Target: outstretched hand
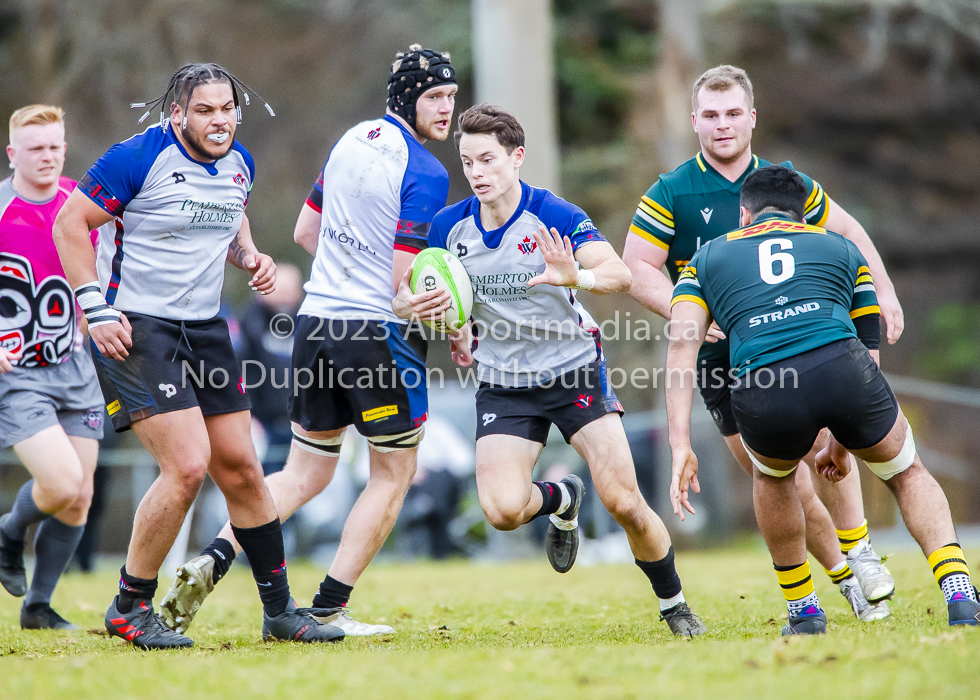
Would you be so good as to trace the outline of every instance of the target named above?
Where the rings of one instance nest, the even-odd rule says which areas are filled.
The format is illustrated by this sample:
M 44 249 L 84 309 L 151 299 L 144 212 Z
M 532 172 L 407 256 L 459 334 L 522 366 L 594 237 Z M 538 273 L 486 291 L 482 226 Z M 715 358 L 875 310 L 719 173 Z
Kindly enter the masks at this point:
M 683 521 L 685 517 L 682 507 L 692 514 L 697 514 L 689 500 L 689 489 L 693 489 L 694 493 L 700 493 L 700 487 L 697 475 L 698 471 L 698 460 L 690 446 L 685 444 L 672 448 L 672 474 L 670 490 L 670 499 L 674 513 Z
M 539 225 L 538 231 L 532 234 L 536 244 L 543 254 L 546 266 L 542 274 L 534 277 L 527 282 L 529 287 L 541 284 L 550 284 L 556 286 L 572 287 L 578 283 L 578 267 L 569 238 L 561 236 L 556 228 L 546 229 L 545 225 Z

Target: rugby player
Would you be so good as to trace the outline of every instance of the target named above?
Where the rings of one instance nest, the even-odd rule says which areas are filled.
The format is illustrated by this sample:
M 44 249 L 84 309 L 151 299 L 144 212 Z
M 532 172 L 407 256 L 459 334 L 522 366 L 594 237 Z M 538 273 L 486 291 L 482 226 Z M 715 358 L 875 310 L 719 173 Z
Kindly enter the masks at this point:
M 632 457 L 620 416 L 624 410 L 607 382 L 599 328 L 574 294 L 581 288 L 601 295 L 629 290 L 630 272 L 582 209 L 543 189 L 534 188 L 520 181 L 520 169 L 525 157 L 525 133 L 513 115 L 483 103 L 461 113 L 455 137 L 464 173 L 475 195 L 436 214 L 428 239 L 429 245 L 448 249 L 458 256 L 474 284 L 473 316 L 478 341 L 472 350 L 472 329 L 468 323 L 451 341 L 453 359 L 463 367 L 478 361 L 476 472 L 479 500 L 489 523 L 498 530 L 512 530 L 538 517 L 548 516 L 547 554 L 554 569 L 564 574 L 574 565 L 579 539 L 577 516 L 583 498 L 583 481 L 573 474 L 557 482 L 532 482 L 532 474 L 553 423 L 589 466 L 601 502 L 625 530 L 637 565 L 649 579 L 658 598 L 662 617 L 676 636 L 695 636 L 707 630 L 686 603 L 674 562 L 673 549 L 665 526 L 639 493 Z M 409 270 L 402 279 L 393 307 L 401 318 L 443 313 L 447 293 L 411 295 Z
M 426 339 L 392 313 L 391 304 L 397 282 L 420 250 L 427 246 L 426 237 L 433 215 L 445 206 L 449 183 L 447 170 L 422 145 L 428 140 L 443 141 L 448 137 L 457 87 L 449 55 L 413 45 L 396 57 L 388 78 L 387 115 L 355 125 L 337 142 L 298 217 L 293 238 L 315 258 L 306 297 L 299 311 L 292 356 L 293 386 L 289 411 L 294 436 L 286 467 L 266 480 L 283 520 L 330 484 L 348 425 L 353 425 L 370 445 L 370 478 L 346 521 L 339 549 L 312 602 L 312 613 L 355 637 L 395 632 L 391 626 L 363 623 L 352 618 L 347 607 L 354 585 L 390 534 L 416 469 L 417 447 L 422 438 L 427 412 L 425 376 Z M 239 547 L 228 525 L 202 554 L 182 567 L 163 604 L 163 618 L 172 629 L 186 630 L 204 599 L 227 571 Z
M 104 406 L 91 358 L 81 349 L 82 339 L 74 301 L 51 236 L 55 217 L 78 183 L 62 176 L 67 143 L 61 107 L 37 104 L 17 109 L 10 118 L 7 153 L 13 175 L 0 183 L 0 448 L 12 447 L 32 477 L 19 489 L 12 511 L 0 518 L 0 582 L 12 596 L 26 596 L 19 616 L 22 629 L 76 629 L 50 607 L 52 594 L 83 533 L 91 501 Z M 34 542 L 35 562 L 30 588 L 27 584 L 23 556 L 27 527 L 40 522 Z M 86 245 L 90 255 L 99 233 L 86 231 Z
M 804 512 L 792 474 L 823 428 L 832 432 L 830 442 L 816 457 L 818 473 L 838 482 L 854 467 L 846 452 L 859 456 L 896 496 L 905 524 L 927 558 L 947 602 L 950 625 L 980 623 L 980 605 L 955 533 L 946 496 L 917 456 L 910 426 L 876 363 L 880 338 L 879 309 L 870 267 L 854 242 L 804 221 L 809 187 L 793 169 L 770 165 L 747 176 L 740 192 L 740 228 L 701 247 L 681 274 L 673 293 L 667 371 L 667 402 L 672 463 L 671 501 L 675 512 L 683 517 L 682 507 L 692 513 L 688 489 L 696 490 L 697 460 L 690 447 L 690 412 L 698 352 L 712 318 L 730 340 L 732 364 L 736 374 L 731 400 L 741 440 L 753 462 L 754 500 L 757 519 L 770 551 L 790 617 L 783 635 L 824 633 L 827 619 L 815 594 L 806 556 Z
M 756 122 L 751 81 L 742 69 L 721 65 L 704 73 L 694 84 L 692 123 L 702 148 L 697 155 L 657 181 L 640 201 L 627 237 L 623 257 L 635 277 L 630 293 L 645 307 L 669 320 L 672 284 L 699 247 L 739 226 L 739 190 L 747 175 L 770 164 L 751 152 L 751 135 Z M 894 593 L 894 580 L 871 546 L 863 506 L 858 470 L 853 468 L 846 479 L 837 484 L 811 479 L 810 469 L 797 470 L 796 477 L 806 513 L 808 546 L 857 615 L 862 621 L 878 620 L 890 614 L 885 599 Z M 807 189 L 806 222 L 832 229 L 853 241 L 864 254 L 878 284 L 880 305 L 888 327 L 888 340 L 895 343 L 903 329 L 902 311 L 877 252 L 861 225 L 826 194 L 818 183 L 801 174 Z M 699 357 L 699 388 L 705 404 L 739 465 L 751 475 L 752 463 L 741 443 L 731 407 L 729 342 L 715 325 L 711 327 Z M 821 448 L 827 440 L 826 431 L 816 445 Z M 660 270 L 666 264 L 669 277 Z
M 190 647 L 193 641 L 167 628 L 152 610 L 158 572 L 205 477 L 209 473 L 225 496 L 236 536 L 248 556 L 264 607 L 263 638 L 316 642 L 342 640 L 344 631 L 320 623 L 296 607 L 289 594 L 281 526 L 251 442 L 249 402 L 224 320 L 217 316 L 226 260 L 253 275 L 249 284 L 260 294 L 275 288 L 275 262 L 255 248 L 244 209 L 254 177 L 253 157 L 235 139 L 242 83 L 217 64 L 188 64 L 175 71 L 165 94 L 150 105 L 165 104 L 172 90 L 171 114 L 146 131 L 112 147 L 92 167 L 66 203 L 55 224 L 55 240 L 66 274 L 89 323 L 92 351 L 109 414 L 117 431 L 132 428 L 162 470 L 138 506 L 125 565 L 121 569 L 119 593 L 105 615 L 106 630 L 144 649 Z M 113 232 L 101 236 L 96 260 L 87 231 L 115 220 Z

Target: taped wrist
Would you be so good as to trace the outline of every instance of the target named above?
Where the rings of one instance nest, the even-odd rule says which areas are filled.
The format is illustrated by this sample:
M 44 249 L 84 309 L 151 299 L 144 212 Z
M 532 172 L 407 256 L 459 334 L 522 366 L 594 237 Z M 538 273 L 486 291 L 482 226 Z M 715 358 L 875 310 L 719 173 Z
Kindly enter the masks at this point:
M 591 270 L 579 269 L 578 272 L 578 278 L 574 288 L 580 290 L 591 290 L 595 284 L 595 275 Z
M 106 301 L 97 282 L 89 282 L 74 289 L 74 295 L 86 318 L 90 328 L 111 323 L 119 323 L 121 313 L 110 307 Z

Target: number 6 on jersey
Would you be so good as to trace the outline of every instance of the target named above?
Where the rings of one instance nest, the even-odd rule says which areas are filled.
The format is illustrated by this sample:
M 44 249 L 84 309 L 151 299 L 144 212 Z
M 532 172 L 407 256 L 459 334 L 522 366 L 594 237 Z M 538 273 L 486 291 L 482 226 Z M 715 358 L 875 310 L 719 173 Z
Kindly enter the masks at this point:
M 793 249 L 793 242 L 787 239 L 777 238 L 761 242 L 758 251 L 761 279 L 772 286 L 792 277 L 795 272 L 795 260 L 790 253 L 782 252 L 773 252 L 775 246 L 779 246 L 780 250 Z M 781 270 L 777 275 L 776 270 L 776 262 L 780 263 Z

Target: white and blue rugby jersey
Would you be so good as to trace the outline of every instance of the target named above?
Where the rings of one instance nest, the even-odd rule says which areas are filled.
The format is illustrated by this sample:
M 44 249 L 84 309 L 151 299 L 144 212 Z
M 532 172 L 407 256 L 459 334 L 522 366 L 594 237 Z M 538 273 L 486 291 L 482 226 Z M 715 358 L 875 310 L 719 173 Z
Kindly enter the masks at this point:
M 363 122 L 347 131 L 334 147 L 306 203 L 321 213 L 321 227 L 310 279 L 304 287 L 307 294 L 299 313 L 328 318 L 353 318 L 406 323 L 394 316 L 390 306 L 393 297 L 392 270 L 394 249 L 416 253 L 427 247 L 427 235 L 432 217 L 446 204 L 449 182 L 447 170 L 401 123 L 387 114 L 384 118 Z
M 503 227 L 489 232 L 484 229 L 479 216 L 480 201 L 474 196 L 440 211 L 433 220 L 428 242 L 430 246 L 446 248 L 457 255 L 466 269 L 473 288 L 474 305 L 472 314 L 477 341 L 474 351 L 480 381 L 500 386 L 518 387 L 549 383 L 558 375 L 602 358 L 599 328 L 576 298 L 574 289 L 544 284 L 528 288 L 527 281 L 545 271 L 545 261 L 532 236 L 541 224 L 569 237 L 574 251 L 591 242 L 606 241 L 582 209 L 544 189 L 533 188 L 522 182 L 522 198 L 518 209 Z
M 228 155 L 211 164 L 192 159 L 171 132 L 155 124 L 144 132 L 111 147 L 88 171 L 78 188 L 117 220 L 114 232 L 101 229 L 97 266 L 99 281 L 108 303 L 115 308 L 173 320 L 205 320 L 217 316 L 228 248 L 239 231 L 254 176 L 254 161 L 245 148 L 235 141 Z

